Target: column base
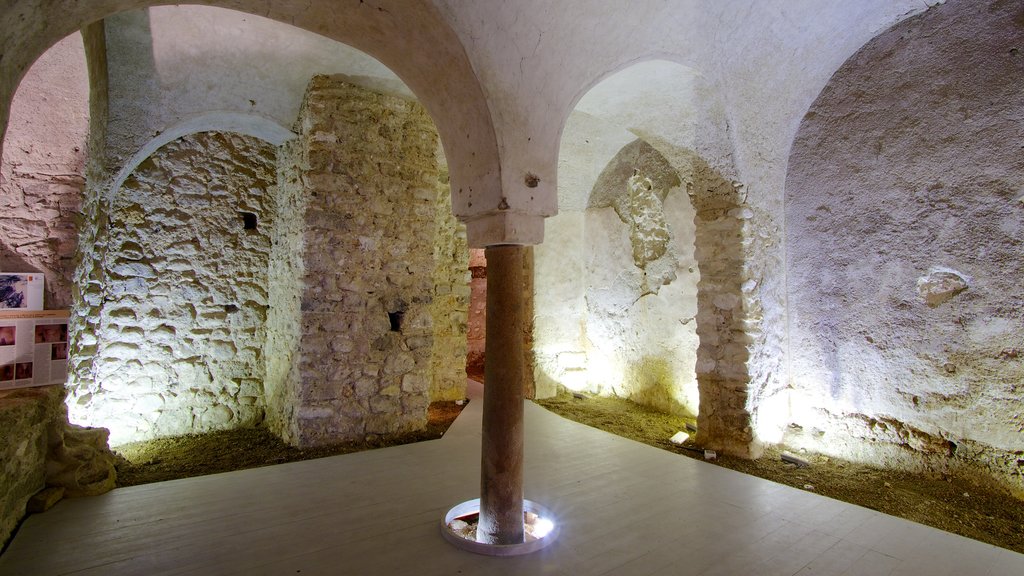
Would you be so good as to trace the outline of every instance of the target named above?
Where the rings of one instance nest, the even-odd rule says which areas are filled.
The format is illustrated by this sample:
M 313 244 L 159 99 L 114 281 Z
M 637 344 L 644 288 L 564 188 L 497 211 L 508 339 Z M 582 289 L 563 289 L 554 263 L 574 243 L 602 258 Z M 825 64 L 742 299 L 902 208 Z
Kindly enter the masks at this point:
M 492 544 L 475 541 L 475 523 L 478 519 L 480 507 L 480 499 L 473 499 L 457 505 L 448 511 L 441 525 L 442 534 L 447 541 L 458 548 L 479 554 L 494 556 L 514 556 L 532 553 L 545 547 L 554 542 L 559 533 L 559 526 L 549 509 L 529 500 L 523 499 L 524 519 L 524 528 L 527 535 L 524 543 L 510 544 Z M 468 528 L 456 523 L 468 524 Z M 525 519 L 530 518 L 530 523 Z

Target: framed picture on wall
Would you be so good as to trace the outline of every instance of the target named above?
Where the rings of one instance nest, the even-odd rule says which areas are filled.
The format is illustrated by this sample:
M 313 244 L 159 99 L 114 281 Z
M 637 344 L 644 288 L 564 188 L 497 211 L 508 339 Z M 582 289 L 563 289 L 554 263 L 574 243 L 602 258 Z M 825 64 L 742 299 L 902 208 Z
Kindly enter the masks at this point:
M 43 310 L 43 296 L 44 274 L 36 272 L 25 272 L 23 273 L 0 273 L 0 309 L 31 310 Z

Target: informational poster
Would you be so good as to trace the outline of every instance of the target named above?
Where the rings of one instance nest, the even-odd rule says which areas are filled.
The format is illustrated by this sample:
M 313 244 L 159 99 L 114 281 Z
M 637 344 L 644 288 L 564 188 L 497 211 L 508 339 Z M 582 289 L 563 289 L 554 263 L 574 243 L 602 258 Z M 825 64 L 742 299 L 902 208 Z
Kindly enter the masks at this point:
M 7 389 L 64 383 L 67 377 L 68 347 L 68 324 L 69 312 L 65 310 L 32 311 L 9 309 L 0 309 L 0 390 Z
M 21 310 L 43 310 L 43 298 L 44 274 L 36 272 L 12 273 L 0 272 L 0 310 L 10 309 Z

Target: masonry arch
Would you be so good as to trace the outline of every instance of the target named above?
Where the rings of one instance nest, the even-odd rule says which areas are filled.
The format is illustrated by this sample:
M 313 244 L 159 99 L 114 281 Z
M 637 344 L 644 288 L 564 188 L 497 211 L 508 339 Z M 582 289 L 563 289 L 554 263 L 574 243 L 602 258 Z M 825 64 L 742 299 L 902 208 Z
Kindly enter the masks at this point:
M 221 111 L 203 113 L 178 123 L 163 131 L 144 145 L 134 154 L 127 161 L 114 176 L 110 194 L 114 198 L 127 178 L 136 170 L 141 163 L 148 159 L 163 146 L 181 138 L 201 132 L 229 132 L 256 138 L 276 147 L 295 137 L 295 133 L 279 123 L 261 116 L 238 112 Z
M 490 114 L 481 89 L 460 41 L 432 3 L 418 0 L 383 8 L 368 2 L 339 4 L 329 0 L 318 0 L 303 6 L 278 3 L 268 7 L 266 3 L 249 0 L 223 0 L 209 4 L 262 16 L 319 34 L 366 52 L 395 72 L 425 106 L 437 126 L 449 165 L 453 195 L 453 210 L 460 215 L 471 214 L 471 198 L 478 197 L 477 210 L 484 204 L 478 199 L 489 194 L 500 195 L 500 162 Z M 44 7 L 27 0 L 11 6 L 4 12 L 2 26 L 13 33 L 4 37 L 2 46 L 5 57 L 0 63 L 0 115 L 5 126 L 11 97 L 17 84 L 30 64 L 54 42 L 89 23 L 122 11 L 163 4 L 156 1 L 121 0 L 101 4 L 70 2 Z
M 713 150 L 721 139 L 722 107 L 706 80 L 696 70 L 665 59 L 635 63 L 604 78 L 579 99 L 564 128 L 559 163 L 559 215 L 548 220 L 548 240 L 536 249 L 536 316 L 535 339 L 538 395 L 554 393 L 558 385 L 630 398 L 664 411 L 698 415 L 705 443 L 747 454 L 752 436 L 746 405 L 746 351 L 734 334 L 743 321 L 740 238 L 744 216 L 738 186 L 701 158 L 701 150 Z
M 465 240 L 452 215 L 450 188 L 434 122 L 408 89 L 382 64 L 361 52 L 277 23 L 211 7 L 169 7 L 121 14 L 106 21 L 104 37 L 118 50 L 107 56 L 109 114 L 105 126 L 109 175 L 98 172 L 90 186 L 84 238 L 91 240 L 77 278 L 82 287 L 72 324 L 80 336 L 73 349 L 70 413 L 74 422 L 110 427 L 112 443 L 251 425 L 264 421 L 287 441 L 305 446 L 410 430 L 424 424 L 429 401 L 463 396 L 464 337 L 460 343 L 458 268 L 465 268 Z M 297 64 L 280 57 L 264 60 L 262 74 L 283 74 L 284 86 L 250 95 L 235 85 L 218 90 L 217 77 L 234 74 L 247 50 L 279 52 L 308 57 Z M 222 29 L 228 38 L 208 43 L 200 60 L 187 46 L 176 44 L 198 25 Z M 255 27 L 255 42 L 244 38 L 245 27 Z M 416 226 L 395 226 L 402 213 Z M 390 262 L 389 251 L 402 252 L 401 263 Z M 211 82 L 204 93 L 192 94 L 205 80 Z M 123 142 L 141 141 L 133 152 Z

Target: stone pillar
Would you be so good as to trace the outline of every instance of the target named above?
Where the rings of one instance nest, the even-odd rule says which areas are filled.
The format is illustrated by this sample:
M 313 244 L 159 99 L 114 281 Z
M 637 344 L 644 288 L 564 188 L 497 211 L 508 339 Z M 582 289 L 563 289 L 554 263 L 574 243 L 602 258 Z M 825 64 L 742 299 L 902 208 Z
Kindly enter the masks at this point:
M 485 386 L 482 429 L 482 454 L 480 511 L 477 541 L 490 544 L 516 544 L 524 542 L 523 509 L 523 358 L 524 299 L 523 294 L 523 246 L 501 245 L 486 248 L 488 279 L 486 314 L 485 373 Z

